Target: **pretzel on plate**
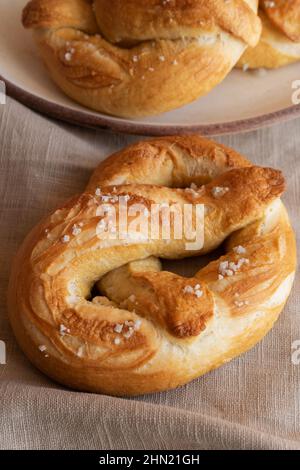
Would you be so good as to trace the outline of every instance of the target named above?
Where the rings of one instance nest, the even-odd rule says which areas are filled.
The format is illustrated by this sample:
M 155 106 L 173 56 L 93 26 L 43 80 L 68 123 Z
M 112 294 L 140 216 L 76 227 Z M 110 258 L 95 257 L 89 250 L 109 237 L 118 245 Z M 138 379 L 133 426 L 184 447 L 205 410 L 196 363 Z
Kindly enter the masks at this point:
M 261 39 L 257 46 L 248 48 L 238 63 L 238 67 L 251 68 L 277 68 L 300 60 L 300 0 L 261 0 L 259 13 L 263 27 Z
M 207 93 L 224 79 L 236 64 L 247 47 L 257 45 L 261 31 L 261 24 L 257 14 L 257 0 L 134 0 L 31 0 L 23 11 L 23 23 L 26 28 L 32 29 L 42 57 L 55 83 L 70 97 L 81 104 L 100 112 L 122 117 L 133 117 L 158 114 L 187 104 Z

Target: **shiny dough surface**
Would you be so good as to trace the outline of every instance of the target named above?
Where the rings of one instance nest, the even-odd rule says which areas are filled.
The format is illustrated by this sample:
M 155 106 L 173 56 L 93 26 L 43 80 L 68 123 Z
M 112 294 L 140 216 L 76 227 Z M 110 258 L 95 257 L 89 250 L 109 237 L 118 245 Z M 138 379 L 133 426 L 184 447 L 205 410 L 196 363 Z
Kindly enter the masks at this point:
M 9 286 L 9 309 L 11 323 L 19 344 L 32 363 L 51 378 L 73 389 L 116 395 L 135 395 L 165 390 L 184 384 L 227 362 L 255 345 L 272 327 L 287 301 L 292 286 L 296 265 L 295 239 L 286 210 L 280 198 L 285 189 L 284 177 L 279 170 L 255 166 L 235 151 L 197 136 L 182 136 L 139 142 L 109 157 L 96 168 L 84 193 L 76 196 L 39 223 L 26 238 L 15 259 Z M 102 222 L 104 205 L 109 202 L 118 209 L 118 201 L 121 196 L 126 198 L 129 218 L 131 205 L 139 203 L 148 208 L 153 204 L 176 202 L 180 207 L 189 203 L 194 211 L 199 203 L 205 207 L 203 246 L 192 252 L 186 248 L 186 240 L 171 238 L 166 242 L 161 233 L 157 239 L 116 238 L 108 239 L 98 235 L 97 228 Z M 161 260 L 183 258 L 212 252 L 222 245 L 224 253 L 188 278 L 162 269 Z M 118 235 L 122 231 L 117 224 Z
M 236 64 L 248 45 L 255 46 L 260 38 L 261 24 L 257 14 L 258 0 L 171 0 L 167 1 L 157 0 L 94 0 L 32 0 L 25 8 L 23 14 L 23 25 L 33 31 L 41 55 L 53 80 L 72 99 L 94 110 L 121 117 L 134 117 L 158 114 L 187 104 L 207 93 L 224 79 Z
M 300 0 L 275 0 L 273 1 L 261 0 L 259 13 L 263 27 L 261 39 L 257 46 L 253 48 L 249 47 L 240 60 L 238 66 L 250 68 L 277 68 L 300 60 Z

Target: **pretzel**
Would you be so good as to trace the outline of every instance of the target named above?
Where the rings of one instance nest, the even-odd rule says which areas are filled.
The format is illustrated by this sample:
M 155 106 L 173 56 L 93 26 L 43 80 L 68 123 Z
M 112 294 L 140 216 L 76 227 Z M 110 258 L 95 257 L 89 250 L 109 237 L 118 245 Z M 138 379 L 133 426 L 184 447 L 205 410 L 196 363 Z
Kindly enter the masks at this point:
M 23 23 L 26 28 L 32 29 L 42 57 L 55 83 L 70 97 L 81 104 L 100 112 L 122 117 L 135 117 L 161 113 L 189 103 L 205 94 L 222 81 L 236 64 L 248 45 L 255 46 L 259 40 L 261 29 L 260 21 L 257 15 L 257 0 L 164 0 L 41 0 L 33 0 L 24 8 Z
M 100 164 L 94 173 L 84 193 L 75 197 L 42 221 L 28 236 L 17 254 L 10 279 L 9 296 L 10 320 L 19 344 L 32 363 L 54 380 L 76 389 L 115 395 L 137 395 L 177 387 L 223 364 L 252 347 L 270 330 L 283 308 L 291 289 L 295 272 L 296 254 L 294 235 L 284 206 L 280 199 L 285 184 L 281 171 L 254 166 L 243 157 L 232 150 L 197 136 L 163 138 L 141 142 L 115 154 Z M 122 196 L 127 202 L 126 216 L 135 219 L 130 212 L 134 204 L 141 204 L 148 210 L 155 204 L 177 203 L 181 207 L 188 205 L 194 212 L 199 205 L 204 208 L 204 241 L 195 251 L 187 247 L 187 237 L 165 239 L 161 233 L 155 238 L 121 237 L 119 200 Z M 210 253 L 225 242 L 224 253 L 188 278 L 162 269 L 160 259 L 178 259 Z M 104 233 L 97 230 L 104 220 L 104 208 L 108 203 L 117 210 L 116 238 L 104 237 Z M 162 219 L 158 218 L 158 227 L 162 227 Z
M 238 66 L 246 68 L 277 68 L 300 60 L 300 0 L 274 0 L 274 1 L 260 0 L 260 10 L 259 14 L 262 21 L 263 29 L 261 39 L 258 45 L 255 48 L 249 47 L 239 61 Z

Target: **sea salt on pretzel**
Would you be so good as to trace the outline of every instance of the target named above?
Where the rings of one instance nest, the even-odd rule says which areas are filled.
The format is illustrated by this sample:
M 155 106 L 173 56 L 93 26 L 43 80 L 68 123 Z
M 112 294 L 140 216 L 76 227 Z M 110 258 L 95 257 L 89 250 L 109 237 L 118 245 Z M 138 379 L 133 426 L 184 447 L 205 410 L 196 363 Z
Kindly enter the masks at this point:
M 42 221 L 27 237 L 17 255 L 10 279 L 9 302 L 10 319 L 18 342 L 30 360 L 46 374 L 61 383 L 76 389 L 118 395 L 133 395 L 169 389 L 185 383 L 223 364 L 252 347 L 270 330 L 285 305 L 293 283 L 296 261 L 295 239 L 288 216 L 280 197 L 284 190 L 284 179 L 280 171 L 255 166 L 232 150 L 197 136 L 163 138 L 139 143 L 117 153 L 101 163 L 94 173 L 85 192 L 71 200 Z M 193 251 L 187 248 L 187 237 L 165 239 L 160 232 L 157 238 L 149 236 L 139 238 L 129 231 L 126 237 L 122 237 L 120 197 L 126 201 L 126 214 L 130 220 L 135 220 L 131 210 L 138 203 L 149 213 L 153 204 L 177 204 L 180 209 L 187 205 L 195 212 L 198 206 L 204 207 L 203 244 Z M 161 269 L 160 259 L 179 259 L 211 252 L 225 241 L 224 255 L 198 271 L 190 279 Z M 116 209 L 117 222 L 113 230 L 103 233 L 104 208 L 108 206 Z M 157 222 L 161 229 L 162 218 Z
M 122 117 L 134 117 L 161 113 L 189 103 L 207 93 L 224 79 L 236 64 L 247 46 L 256 46 L 261 32 L 261 25 L 257 13 L 258 0 L 94 0 L 31 0 L 23 12 L 23 23 L 26 28 L 32 29 L 42 57 L 55 83 L 72 99 L 94 110 Z

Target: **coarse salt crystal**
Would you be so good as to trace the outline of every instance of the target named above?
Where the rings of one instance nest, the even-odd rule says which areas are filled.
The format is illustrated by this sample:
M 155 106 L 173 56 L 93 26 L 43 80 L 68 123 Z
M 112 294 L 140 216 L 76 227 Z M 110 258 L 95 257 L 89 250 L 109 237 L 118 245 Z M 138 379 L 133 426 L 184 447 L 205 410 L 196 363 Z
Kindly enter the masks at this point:
M 66 336 L 64 335 L 70 332 L 70 331 L 65 325 L 61 324 L 60 327 L 59 332 L 60 330 L 60 335 L 62 336 Z
M 68 53 L 65 53 L 65 60 L 67 61 L 71 61 L 72 57 L 72 54 L 70 52 L 66 52 Z
M 190 294 L 194 293 L 194 290 L 192 286 L 185 286 L 183 290 L 184 293 L 192 293 Z
M 142 323 L 143 322 L 139 319 L 134 322 L 134 326 L 135 330 L 137 330 L 141 327 Z
M 74 224 L 72 228 L 72 234 L 75 236 L 79 235 L 81 233 L 81 229 L 78 225 Z
M 123 325 L 121 324 L 117 324 L 114 329 L 115 332 L 117 333 L 121 333 L 123 329 Z
M 235 253 L 240 254 L 244 254 L 246 253 L 246 249 L 243 246 L 239 245 L 235 247 L 234 246 L 233 250 Z
M 212 195 L 216 198 L 224 196 L 229 190 L 229 188 L 227 187 L 214 187 L 212 190 Z

